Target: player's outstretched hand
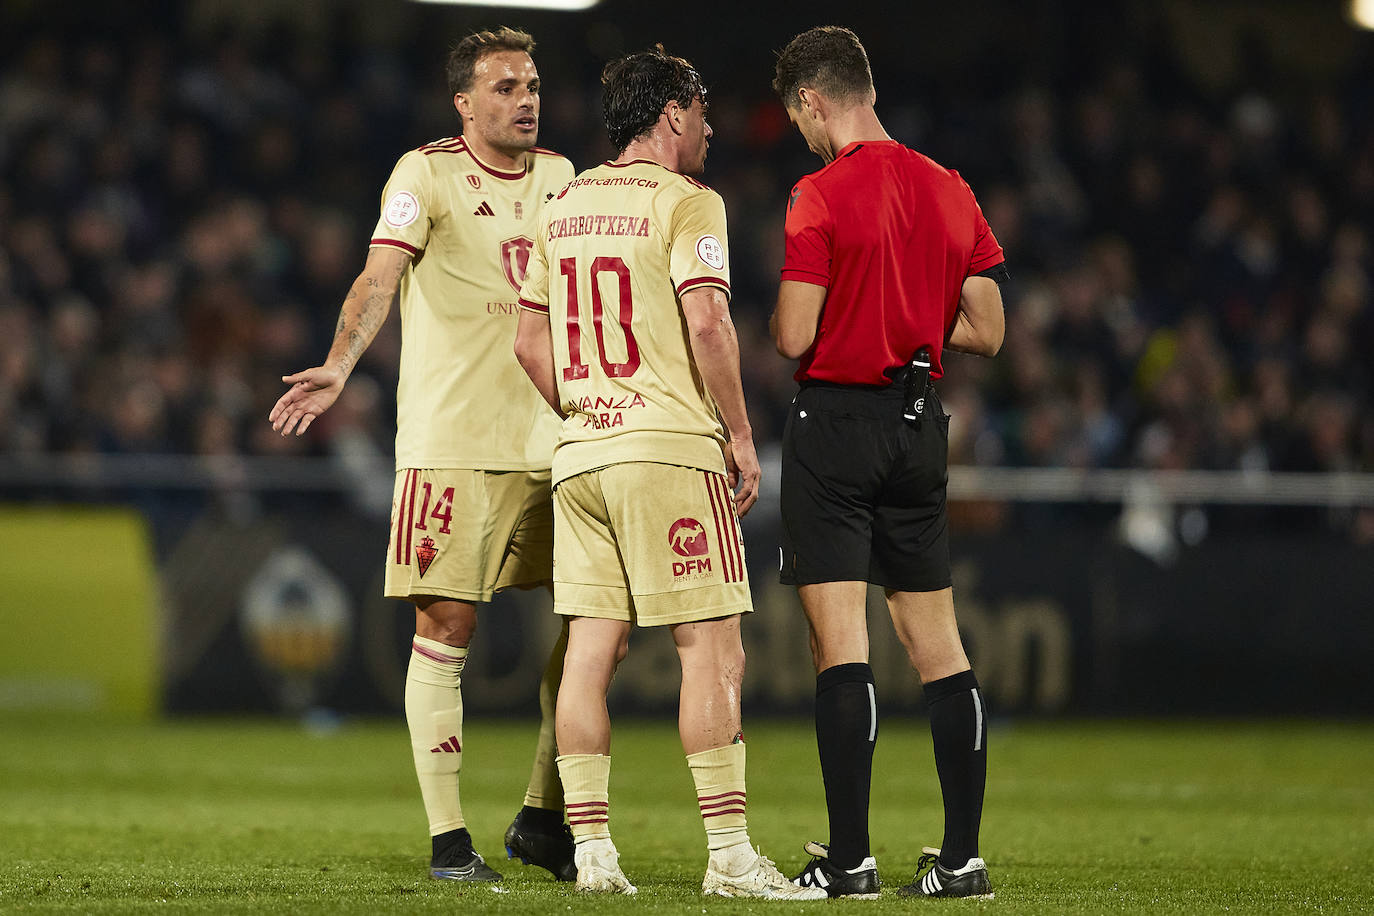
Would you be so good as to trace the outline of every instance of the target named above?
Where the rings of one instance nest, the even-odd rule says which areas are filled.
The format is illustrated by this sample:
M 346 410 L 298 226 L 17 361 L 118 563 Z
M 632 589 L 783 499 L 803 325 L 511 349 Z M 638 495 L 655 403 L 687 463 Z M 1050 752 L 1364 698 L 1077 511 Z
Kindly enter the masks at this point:
M 743 517 L 757 500 L 761 476 L 761 470 L 752 439 L 732 439 L 726 445 L 724 451 L 728 482 L 734 492 L 734 501 L 738 515 Z
M 283 436 L 289 435 L 293 430 L 298 437 L 307 430 L 315 418 L 322 414 L 335 402 L 342 390 L 346 379 L 343 372 L 338 369 L 320 366 L 291 375 L 281 377 L 283 381 L 291 386 L 275 404 L 268 417 L 273 429 Z

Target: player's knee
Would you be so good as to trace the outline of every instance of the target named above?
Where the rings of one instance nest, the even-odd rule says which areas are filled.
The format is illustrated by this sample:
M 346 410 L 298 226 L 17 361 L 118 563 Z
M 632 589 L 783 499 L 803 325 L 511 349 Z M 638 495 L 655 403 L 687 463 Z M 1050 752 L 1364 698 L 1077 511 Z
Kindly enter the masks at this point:
M 440 625 L 440 636 L 434 638 L 449 645 L 460 647 L 467 647 L 471 642 L 475 633 L 476 627 L 475 621 L 452 621 Z
M 961 644 L 957 641 L 934 647 L 928 647 L 923 650 L 915 646 L 908 646 L 908 655 L 911 665 L 923 683 L 952 675 L 970 668 L 969 662 Z
M 910 635 L 899 628 L 897 631 L 897 635 L 907 655 L 909 662 L 914 669 L 919 671 L 922 657 L 919 645 Z
M 819 641 L 818 641 L 813 630 L 810 635 L 809 645 L 812 657 L 814 670 L 818 673 L 823 669 L 823 655 Z
M 456 647 L 467 647 L 476 633 L 477 619 L 474 606 L 468 603 L 448 600 L 422 600 L 417 600 L 416 631 L 417 635 Z

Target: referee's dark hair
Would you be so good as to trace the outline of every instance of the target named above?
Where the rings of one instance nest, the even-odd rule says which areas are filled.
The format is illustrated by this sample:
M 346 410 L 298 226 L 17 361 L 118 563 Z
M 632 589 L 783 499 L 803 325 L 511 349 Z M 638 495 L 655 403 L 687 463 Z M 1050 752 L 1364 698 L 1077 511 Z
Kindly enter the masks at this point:
M 653 50 L 634 53 L 610 62 L 604 67 L 601 79 L 603 87 L 603 115 L 609 138 L 618 155 L 635 139 L 646 134 L 654 127 L 668 102 L 673 99 L 686 109 L 697 98 L 706 106 L 707 91 L 699 74 L 687 60 L 667 54 L 659 43 Z
M 536 45 L 531 35 L 521 30 L 505 27 L 494 30 L 486 30 L 473 33 L 456 43 L 450 52 L 446 66 L 446 73 L 450 94 L 468 93 L 471 89 L 476 63 L 487 54 L 505 51 L 520 51 L 531 55 Z
M 865 50 L 857 36 L 849 29 L 837 26 L 820 26 L 795 36 L 778 55 L 772 87 L 787 108 L 796 109 L 801 105 L 797 90 L 803 87 L 814 88 L 827 97 L 841 102 L 870 100 L 874 91 L 872 74 Z

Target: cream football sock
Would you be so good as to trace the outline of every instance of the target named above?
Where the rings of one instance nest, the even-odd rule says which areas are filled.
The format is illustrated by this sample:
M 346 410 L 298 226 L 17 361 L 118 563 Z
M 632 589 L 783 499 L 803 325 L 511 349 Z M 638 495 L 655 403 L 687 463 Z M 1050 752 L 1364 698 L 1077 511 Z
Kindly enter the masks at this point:
M 745 745 L 740 742 L 689 755 L 687 759 L 695 785 L 710 851 L 749 842 L 746 823 Z
M 610 765 L 610 756 L 582 754 L 558 756 L 557 763 L 562 782 L 569 822 L 575 841 L 581 843 L 589 840 L 610 838 L 608 819 L 608 792 Z
M 464 823 L 459 797 L 459 776 L 462 753 L 462 719 L 461 674 L 468 651 L 416 635 L 413 641 L 405 688 L 405 707 L 415 765 L 432 837 L 462 827 Z

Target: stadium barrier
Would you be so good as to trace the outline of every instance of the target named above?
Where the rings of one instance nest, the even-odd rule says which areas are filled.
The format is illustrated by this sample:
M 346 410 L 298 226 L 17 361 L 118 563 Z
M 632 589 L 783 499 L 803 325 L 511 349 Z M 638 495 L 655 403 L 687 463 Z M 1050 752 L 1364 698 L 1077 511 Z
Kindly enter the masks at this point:
M 1370 714 L 1374 699 L 1363 670 L 1374 651 L 1374 547 L 1334 533 L 1329 520 L 1374 507 L 1374 476 L 952 468 L 950 486 L 956 602 L 964 636 L 992 709 L 1002 714 Z M 156 533 L 164 652 L 145 669 L 162 675 L 161 706 L 170 713 L 245 712 L 389 714 L 399 710 L 412 611 L 380 596 L 392 472 L 388 467 L 327 459 L 207 459 L 161 456 L 0 461 L 0 489 L 10 501 L 102 501 L 134 506 Z M 768 454 L 762 499 L 743 524 L 756 609 L 743 626 L 748 659 L 744 696 L 748 714 L 807 713 L 814 688 L 805 625 L 794 591 L 777 584 L 776 454 Z M 545 591 L 506 593 L 481 610 L 477 648 L 465 672 L 465 706 L 475 714 L 528 714 L 536 711 L 535 684 L 559 626 Z M 613 686 L 611 701 L 617 712 L 661 713 L 675 707 L 678 687 L 676 656 L 666 632 L 639 631 Z M 920 687 L 890 629 L 882 596 L 874 590 L 869 605 L 873 668 L 885 710 L 913 709 L 921 705 Z M 6 604 L 6 619 L 41 609 L 42 593 L 28 580 Z M 32 567 L 11 563 L 5 582 L 20 581 Z
M 147 524 L 139 513 L 120 507 L 42 506 L 0 506 L 0 712 L 85 713 L 140 719 L 152 717 L 159 708 L 162 683 L 158 644 L 157 574 Z

